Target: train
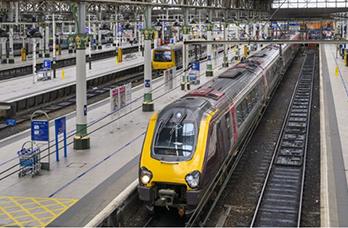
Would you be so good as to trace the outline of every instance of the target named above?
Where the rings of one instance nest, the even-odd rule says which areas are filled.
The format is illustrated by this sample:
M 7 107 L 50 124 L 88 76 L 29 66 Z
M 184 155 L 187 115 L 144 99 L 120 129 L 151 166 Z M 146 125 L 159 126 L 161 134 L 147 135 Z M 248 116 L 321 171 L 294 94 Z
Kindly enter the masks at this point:
M 160 46 L 156 48 L 154 48 L 152 58 L 152 69 L 156 71 L 161 70 L 166 70 L 175 67 L 179 69 L 183 67 L 183 57 L 182 53 L 183 47 L 183 43 L 179 41 L 179 43 Z M 198 60 L 199 61 L 207 59 L 207 45 L 190 45 L 189 47 L 188 56 L 189 67 L 194 61 Z M 221 53 L 224 49 L 222 44 L 217 45 L 217 53 Z
M 257 120 L 262 114 L 270 99 L 272 93 L 279 83 L 285 70 L 294 58 L 299 48 L 299 44 L 283 44 L 280 51 L 279 45 L 269 44 L 248 58 L 230 68 L 220 75 L 197 88 L 186 95 L 169 104 L 160 111 L 153 114 L 149 121 L 139 161 L 139 176 L 138 193 L 139 197 L 145 204 L 148 209 L 153 212 L 157 207 L 177 208 L 180 215 L 190 215 L 202 199 L 205 192 L 221 169 L 225 168 L 226 162 L 237 155 L 249 131 L 257 125 Z M 296 39 L 299 35 L 293 35 L 291 39 Z

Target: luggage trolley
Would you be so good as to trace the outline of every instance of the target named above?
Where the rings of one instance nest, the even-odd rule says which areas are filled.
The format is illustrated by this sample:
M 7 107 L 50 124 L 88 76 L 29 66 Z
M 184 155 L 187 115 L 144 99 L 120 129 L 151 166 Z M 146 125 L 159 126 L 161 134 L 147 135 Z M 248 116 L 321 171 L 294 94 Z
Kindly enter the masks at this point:
M 25 143 L 24 143 L 21 150 L 17 152 L 19 160 L 20 167 L 21 169 L 18 174 L 19 178 L 30 174 L 32 177 L 39 174 L 41 169 L 40 156 L 40 151 L 39 147 L 35 146 L 31 141 Z M 25 147 L 27 143 L 31 144 L 29 148 Z

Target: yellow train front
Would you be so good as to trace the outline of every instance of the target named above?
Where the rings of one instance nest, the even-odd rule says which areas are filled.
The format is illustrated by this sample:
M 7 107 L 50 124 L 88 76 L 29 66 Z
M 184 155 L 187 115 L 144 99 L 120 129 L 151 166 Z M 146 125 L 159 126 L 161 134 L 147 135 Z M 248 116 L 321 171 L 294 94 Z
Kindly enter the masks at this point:
M 182 44 L 173 44 L 171 45 L 161 46 L 156 48 L 153 50 L 152 61 L 152 66 L 153 70 L 165 70 L 174 67 L 182 66 Z
M 201 190 L 200 190 L 202 174 L 204 164 L 205 148 L 209 126 L 208 122 L 203 120 L 212 118 L 204 112 L 210 104 L 203 99 L 199 99 L 193 102 L 189 99 L 183 98 L 169 105 L 159 113 L 155 113 L 150 120 L 144 142 L 140 163 L 138 192 L 141 200 L 146 201 L 148 209 L 153 210 L 155 206 L 175 207 L 178 208 L 180 213 L 186 212 L 187 213 L 196 206 L 200 198 Z

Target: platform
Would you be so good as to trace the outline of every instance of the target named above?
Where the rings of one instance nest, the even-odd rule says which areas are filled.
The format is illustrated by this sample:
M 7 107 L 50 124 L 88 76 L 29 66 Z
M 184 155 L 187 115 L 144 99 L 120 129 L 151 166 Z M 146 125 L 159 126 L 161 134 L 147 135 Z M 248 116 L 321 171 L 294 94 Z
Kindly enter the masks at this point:
M 142 113 L 141 108 L 143 97 L 143 86 L 133 88 L 132 100 L 136 101 L 130 105 L 133 111 L 126 115 L 130 108 L 105 117 L 110 111 L 109 99 L 104 100 L 89 107 L 88 120 L 89 125 L 101 118 L 104 118 L 88 128 L 88 132 L 91 132 L 91 149 L 83 151 L 74 151 L 71 144 L 69 147 L 67 160 L 62 157 L 59 162 L 55 162 L 55 157 L 51 155 L 51 172 L 43 171 L 41 176 L 35 177 L 25 177 L 19 179 L 17 175 L 13 175 L 0 182 L 0 196 L 13 196 L 57 198 L 80 199 L 88 194 L 93 194 L 89 199 L 89 203 L 94 202 L 97 211 L 104 207 L 118 194 L 137 178 L 138 168 L 138 159 L 148 121 L 152 113 Z M 25 141 L 29 140 L 30 134 L 29 130 L 0 141 L 0 172 L 17 163 L 16 151 L 20 148 Z M 154 80 L 153 89 L 158 88 L 153 93 L 155 109 L 158 110 L 186 93 L 180 90 L 180 74 L 176 79 L 175 90 L 165 90 L 162 77 Z M 87 207 L 79 206 L 80 216 L 75 215 L 67 220 L 65 226 L 73 226 L 86 224 L 97 212 Z M 75 114 L 73 113 L 67 116 L 67 123 L 68 135 L 73 134 L 75 127 Z M 200 69 L 203 75 L 205 71 L 205 62 Z M 219 68 L 216 70 L 216 75 L 226 69 Z M 211 79 L 202 76 L 201 83 Z M 222 55 L 218 61 L 222 63 Z M 53 127 L 49 130 L 53 134 Z M 124 114 L 123 118 L 116 120 Z M 108 122 L 113 122 L 104 127 Z M 76 210 L 73 205 L 72 210 Z M 72 141 L 71 137 L 68 142 Z
M 321 202 L 321 226 L 329 227 L 348 226 L 348 143 L 348 67 L 344 66 L 342 58 L 336 56 L 336 45 L 321 45 L 320 50 L 320 61 L 321 65 L 320 72 L 321 94 L 320 100 L 321 110 Z
M 28 57 L 27 61 L 21 61 L 21 57 L 20 56 L 16 56 L 15 58 L 14 56 L 14 62 L 13 64 L 7 63 L 3 64 L 0 64 L 0 71 L 10 69 L 19 67 L 28 66 L 28 65 L 32 66 L 33 62 L 32 57 L 29 59 Z M 74 53 L 69 53 L 68 50 L 62 50 L 62 54 L 61 55 L 57 55 L 56 58 L 58 60 L 66 59 L 70 58 L 75 57 L 76 54 Z M 103 44 L 103 49 L 100 49 L 92 50 L 92 54 L 110 51 L 115 49 L 116 48 L 111 45 L 108 46 L 104 45 Z M 38 64 L 43 62 L 44 59 L 52 59 L 52 52 L 50 52 L 51 57 L 47 58 L 42 57 L 42 58 L 37 57 L 37 62 Z M 126 45 L 125 48 L 130 46 L 131 45 Z M 31 53 L 30 56 L 32 56 Z M 88 49 L 87 52 L 88 54 Z
M 57 78 L 50 80 L 33 82 L 33 74 L 24 77 L 0 81 L 1 88 L 0 93 L 0 101 L 10 103 L 15 101 L 21 98 L 34 96 L 43 92 L 47 92 L 51 90 L 55 90 L 59 88 L 65 87 L 75 83 L 76 79 L 76 66 L 71 66 L 57 70 Z M 112 58 L 101 60 L 96 61 L 92 63 L 92 68 L 90 71 L 88 68 L 88 63 L 86 64 L 87 72 L 87 80 L 99 77 L 103 75 L 142 65 L 143 65 L 143 57 L 138 55 L 134 58 L 126 59 L 121 63 L 116 63 L 115 58 Z M 64 70 L 64 80 L 62 77 L 62 70 Z

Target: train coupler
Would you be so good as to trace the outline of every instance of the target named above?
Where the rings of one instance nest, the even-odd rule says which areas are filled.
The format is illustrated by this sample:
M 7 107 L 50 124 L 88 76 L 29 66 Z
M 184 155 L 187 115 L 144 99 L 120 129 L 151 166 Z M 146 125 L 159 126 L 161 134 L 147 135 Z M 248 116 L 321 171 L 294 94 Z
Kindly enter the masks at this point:
M 163 206 L 165 206 L 169 211 L 169 206 L 171 206 L 173 205 L 176 194 L 176 192 L 174 190 L 170 189 L 161 189 L 158 191 L 159 197 L 160 198 L 156 201 L 156 205 Z

